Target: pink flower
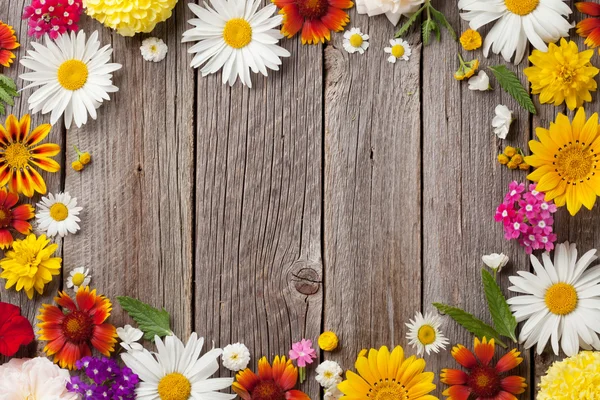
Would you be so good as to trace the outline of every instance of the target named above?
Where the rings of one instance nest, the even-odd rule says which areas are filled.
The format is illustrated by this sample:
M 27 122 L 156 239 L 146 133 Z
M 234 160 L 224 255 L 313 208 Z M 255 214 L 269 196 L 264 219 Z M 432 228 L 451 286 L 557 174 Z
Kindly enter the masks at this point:
M 313 360 L 317 358 L 316 354 L 315 349 L 312 348 L 312 341 L 307 339 L 302 339 L 301 341 L 296 343 L 292 344 L 292 348 L 289 352 L 289 356 L 291 360 L 296 360 L 298 367 L 304 367 L 308 364 L 312 364 Z
M 82 0 L 32 0 L 32 4 L 24 8 L 23 19 L 28 19 L 28 25 L 29 27 L 28 34 L 38 39 L 47 33 L 52 39 L 56 39 L 61 35 L 71 31 L 76 32 L 78 29 L 78 23 L 83 9 Z
M 509 191 L 506 195 L 505 198 L 505 202 L 513 202 L 519 200 L 521 197 L 521 193 L 523 193 L 525 189 L 525 185 L 523 184 L 519 184 L 515 181 L 514 181 L 509 184 Z

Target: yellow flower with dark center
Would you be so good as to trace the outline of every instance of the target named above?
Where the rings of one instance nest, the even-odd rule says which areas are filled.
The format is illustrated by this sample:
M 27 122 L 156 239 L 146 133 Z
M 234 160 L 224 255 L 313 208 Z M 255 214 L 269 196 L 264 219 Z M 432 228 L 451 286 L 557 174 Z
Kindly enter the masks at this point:
M 531 83 L 532 93 L 540 95 L 541 104 L 551 103 L 558 106 L 566 102 L 568 108 L 572 110 L 583 105 L 583 103 L 592 101 L 591 92 L 597 90 L 597 84 L 594 78 L 600 71 L 589 62 L 594 54 L 594 50 L 579 51 L 576 42 L 568 42 L 563 38 L 560 42 L 560 46 L 551 43 L 547 53 L 535 49 L 529 59 L 533 65 L 523 71 Z
M 526 178 L 538 183 L 536 190 L 546 193 L 546 201 L 553 200 L 558 207 L 566 205 L 571 215 L 575 215 L 580 209 L 582 205 L 591 210 L 595 203 L 596 197 L 600 192 L 600 175 L 597 174 L 600 149 L 600 139 L 599 118 L 597 113 L 593 114 L 587 121 L 584 109 L 580 107 L 571 123 L 564 114 L 558 114 L 555 122 L 551 124 L 549 130 L 542 128 L 535 129 L 538 140 L 529 141 L 529 145 L 532 155 L 524 158 L 527 164 L 537 169 Z
M 470 51 L 478 49 L 482 46 L 482 38 L 480 34 L 476 31 L 472 29 L 468 29 L 460 36 L 460 42 L 464 50 Z

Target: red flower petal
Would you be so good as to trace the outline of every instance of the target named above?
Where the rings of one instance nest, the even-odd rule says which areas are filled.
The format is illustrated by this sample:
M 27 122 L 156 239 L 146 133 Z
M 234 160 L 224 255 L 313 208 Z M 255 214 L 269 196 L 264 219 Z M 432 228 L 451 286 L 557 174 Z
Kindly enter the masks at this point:
M 591 2 L 578 2 L 576 3 L 575 4 L 576 8 L 581 12 L 592 16 L 600 16 L 600 4 L 598 4 Z
M 32 342 L 34 338 L 34 333 L 30 322 L 24 317 L 20 315 L 20 309 L 16 306 L 4 302 L 0 302 L 0 354 L 7 356 L 13 356 L 18 350 L 21 345 L 26 345 Z
M 502 389 L 513 394 L 520 394 L 524 392 L 527 385 L 525 382 L 525 378 L 518 376 L 509 376 L 501 379 L 501 385 Z
M 303 392 L 299 390 L 290 390 L 285 393 L 286 400 L 310 400 L 309 396 Z

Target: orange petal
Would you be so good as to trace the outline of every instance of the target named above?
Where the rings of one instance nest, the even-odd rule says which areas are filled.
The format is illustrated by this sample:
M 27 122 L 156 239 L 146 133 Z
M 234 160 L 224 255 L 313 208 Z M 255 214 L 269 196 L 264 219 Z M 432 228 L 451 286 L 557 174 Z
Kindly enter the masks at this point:
M 451 353 L 457 362 L 466 368 L 471 369 L 477 365 L 477 361 L 475 357 L 471 351 L 467 349 L 462 345 L 459 344 L 452 349 Z
M 501 385 L 502 389 L 513 394 L 520 394 L 524 392 L 527 385 L 525 382 L 525 378 L 518 376 L 509 376 L 501 379 Z
M 481 343 L 477 337 L 474 340 L 474 347 L 476 356 L 483 365 L 487 366 L 493 358 L 495 349 L 494 339 L 489 340 L 489 343 L 485 337 L 482 339 Z
M 310 400 L 309 396 L 303 392 L 299 390 L 290 390 L 285 393 L 286 400 Z
M 30 115 L 26 113 L 21 119 L 19 123 L 19 129 L 17 133 L 17 137 L 16 141 L 21 141 L 26 138 L 30 130 L 31 122 Z
M 449 385 L 462 385 L 467 382 L 468 376 L 464 371 L 453 369 L 443 369 L 440 376 L 442 382 Z
M 252 371 L 247 367 L 246 369 L 236 374 L 236 381 L 234 384 L 233 389 L 243 398 L 240 392 L 251 392 L 260 380 L 258 376 Z M 239 391 L 235 389 L 237 385 Z
M 258 365 L 258 374 L 261 380 L 272 380 L 272 368 L 268 361 L 267 360 L 264 356 L 259 360 Z M 275 360 L 277 361 L 278 360 L 278 356 L 276 356 Z
M 591 16 L 596 16 L 596 17 L 600 16 L 600 4 L 597 4 L 593 2 L 579 2 L 575 3 L 576 8 L 581 12 L 587 14 Z
M 508 371 L 518 366 L 524 359 L 520 357 L 520 352 L 514 349 L 508 353 L 503 356 L 498 362 L 495 367 L 496 371 L 500 373 Z
M 454 385 L 456 386 L 452 386 L 445 391 L 444 390 L 443 395 L 448 396 L 453 400 L 466 400 L 470 397 L 471 391 L 469 387 L 461 385 Z
M 49 124 L 43 124 L 38 126 L 34 129 L 24 143 L 28 146 L 34 146 L 45 138 L 46 138 L 50 131 L 52 126 Z

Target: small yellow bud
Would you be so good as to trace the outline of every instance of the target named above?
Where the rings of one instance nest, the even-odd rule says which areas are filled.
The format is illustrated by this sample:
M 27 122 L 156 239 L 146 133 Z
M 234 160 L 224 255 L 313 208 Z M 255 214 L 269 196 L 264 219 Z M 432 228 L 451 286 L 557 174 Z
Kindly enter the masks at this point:
M 503 165 L 505 165 L 509 162 L 509 158 L 504 154 L 499 154 L 497 158 L 499 163 Z
M 519 165 L 511 161 L 507 164 L 507 166 L 509 169 L 513 169 L 513 170 L 518 168 L 519 166 Z
M 519 164 L 519 166 L 520 171 L 521 170 L 525 170 L 525 171 L 530 169 L 530 165 L 529 165 L 527 163 L 523 163 Z
M 320 348 L 324 351 L 332 351 L 336 349 L 338 345 L 338 337 L 334 332 L 330 331 L 326 331 L 319 336 L 318 340 L 318 344 Z
M 508 157 L 513 157 L 516 153 L 517 155 L 517 151 L 514 147 L 508 146 L 507 146 L 504 151 L 504 154 Z
M 519 154 L 515 154 L 511 159 L 511 161 L 517 164 L 519 164 L 523 163 L 523 157 Z
M 72 168 L 76 171 L 80 171 L 84 169 L 84 165 L 79 161 L 76 161 L 72 162 Z
M 87 152 L 83 152 L 85 153 L 81 153 L 79 157 L 79 161 L 84 165 L 86 165 L 90 163 L 91 161 L 91 155 Z

